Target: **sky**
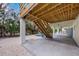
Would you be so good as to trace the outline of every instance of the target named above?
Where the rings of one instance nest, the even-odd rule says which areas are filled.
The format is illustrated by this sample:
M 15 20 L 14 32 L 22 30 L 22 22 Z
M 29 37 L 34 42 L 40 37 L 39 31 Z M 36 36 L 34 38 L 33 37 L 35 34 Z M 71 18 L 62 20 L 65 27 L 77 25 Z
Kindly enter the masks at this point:
M 18 12 L 17 13 L 21 12 L 20 11 L 20 8 L 18 3 L 9 3 L 8 5 L 9 9 L 13 9 Z

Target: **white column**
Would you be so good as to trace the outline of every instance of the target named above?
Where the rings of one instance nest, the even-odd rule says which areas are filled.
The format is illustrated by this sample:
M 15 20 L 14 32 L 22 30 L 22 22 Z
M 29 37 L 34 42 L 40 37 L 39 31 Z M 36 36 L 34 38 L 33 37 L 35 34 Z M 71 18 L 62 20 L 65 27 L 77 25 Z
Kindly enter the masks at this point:
M 20 19 L 20 37 L 22 44 L 24 43 L 26 38 L 25 37 L 25 32 L 26 34 L 25 27 L 25 21 L 22 19 Z

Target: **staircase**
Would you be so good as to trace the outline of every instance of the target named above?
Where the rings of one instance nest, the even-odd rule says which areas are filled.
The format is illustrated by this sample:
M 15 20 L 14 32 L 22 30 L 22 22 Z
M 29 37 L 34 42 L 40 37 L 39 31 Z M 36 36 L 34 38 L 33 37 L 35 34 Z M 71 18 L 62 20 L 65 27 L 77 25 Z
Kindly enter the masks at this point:
M 34 21 L 33 21 L 37 26 L 42 33 L 48 38 L 52 38 L 52 32 L 53 32 L 49 25 L 46 21 L 42 20 L 36 20 Z

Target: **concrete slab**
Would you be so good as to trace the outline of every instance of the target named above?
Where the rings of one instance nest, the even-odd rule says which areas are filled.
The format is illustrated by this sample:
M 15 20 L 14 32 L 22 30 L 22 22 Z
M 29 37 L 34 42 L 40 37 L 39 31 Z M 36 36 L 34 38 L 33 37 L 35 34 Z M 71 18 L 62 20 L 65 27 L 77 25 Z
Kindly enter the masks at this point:
M 19 37 L 13 37 L 11 38 L 0 38 L 0 56 L 32 56 L 32 54 L 28 52 L 28 50 L 24 48 L 21 44 L 21 41 Z
M 0 38 L 0 56 L 76 56 L 74 55 L 79 56 L 79 48 L 73 45 L 66 44 L 55 41 L 46 40 L 46 39 L 40 36 L 30 35 L 32 36 L 26 36 L 26 41 L 25 45 L 24 43 L 22 47 L 21 42 L 21 41 L 19 37 L 5 38 Z
M 34 54 L 32 55 L 43 56 L 79 56 L 79 48 L 75 46 L 67 44 L 61 43 L 54 41 L 47 40 L 41 37 L 42 38 L 40 38 L 36 36 L 32 36 L 31 38 L 30 36 L 28 40 L 26 37 L 26 43 L 22 45 L 27 49 L 32 53 Z M 37 40 L 37 38 L 38 38 L 38 39 Z

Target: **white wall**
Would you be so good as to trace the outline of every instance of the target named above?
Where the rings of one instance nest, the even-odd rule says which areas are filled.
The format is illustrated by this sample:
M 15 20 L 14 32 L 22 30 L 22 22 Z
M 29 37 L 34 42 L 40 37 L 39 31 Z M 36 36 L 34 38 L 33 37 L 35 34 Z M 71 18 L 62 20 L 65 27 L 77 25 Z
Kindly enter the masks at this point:
M 61 22 L 56 23 L 52 23 L 50 24 L 51 28 L 55 27 L 55 28 L 59 26 L 65 27 L 69 27 L 69 26 L 73 27 L 73 38 L 74 40 L 77 44 L 79 47 L 79 16 L 76 16 L 78 17 L 74 20 Z M 59 24 L 59 25 L 58 26 L 58 24 Z
M 55 27 L 60 27 L 58 26 L 67 27 L 72 26 L 75 20 L 69 20 L 71 21 L 66 21 L 54 23 L 50 23 L 50 25 L 52 28 Z
M 54 23 L 51 23 L 49 24 L 50 26 L 53 30 L 53 35 L 55 30 L 57 27 L 57 29 L 63 27 L 67 28 L 71 27 L 69 28 L 73 27 L 73 24 L 75 20 L 69 20 L 71 21 L 66 21 Z
M 79 46 L 79 16 L 78 16 L 75 21 L 73 25 L 73 37 L 78 46 Z

